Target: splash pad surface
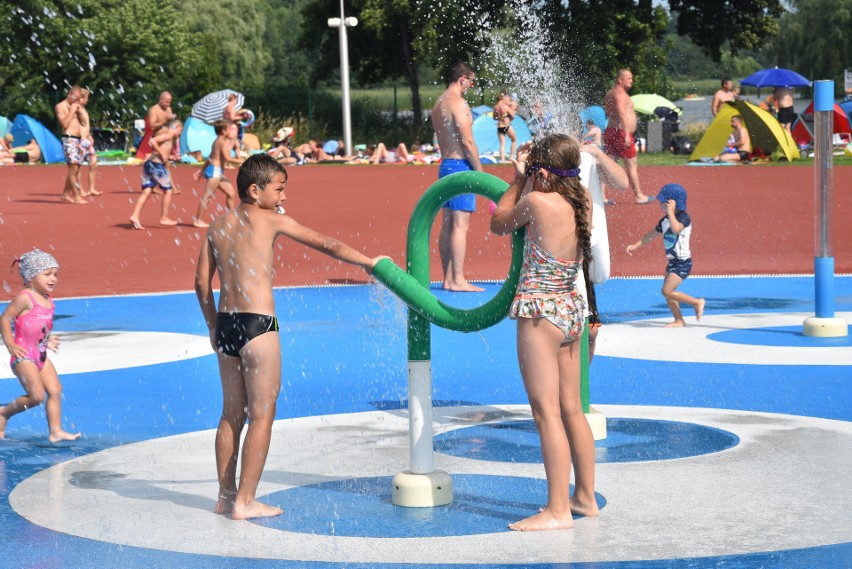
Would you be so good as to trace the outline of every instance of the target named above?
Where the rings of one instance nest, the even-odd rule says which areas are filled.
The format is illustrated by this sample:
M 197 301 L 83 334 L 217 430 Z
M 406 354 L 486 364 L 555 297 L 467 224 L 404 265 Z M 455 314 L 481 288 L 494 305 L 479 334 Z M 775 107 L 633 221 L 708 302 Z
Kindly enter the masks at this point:
M 688 278 L 682 290 L 708 299 L 706 317 L 682 331 L 660 328 L 670 315 L 659 293 L 661 253 L 649 246 L 641 271 L 617 272 L 635 261 L 613 242 L 613 273 L 655 276 L 647 279 L 613 279 L 598 291 L 606 321 L 592 373 L 592 403 L 628 431 L 623 436 L 657 450 L 671 450 L 664 434 L 655 442 L 639 421 L 676 422 L 735 436 L 737 443 L 703 453 L 598 464 L 598 489 L 605 503 L 599 520 L 577 520 L 574 531 L 523 535 L 498 529 L 544 502 L 542 465 L 518 462 L 513 447 L 534 445 L 514 351 L 514 326 L 508 320 L 480 333 L 463 334 L 433 329 L 433 375 L 439 432 L 478 442 L 478 430 L 504 426 L 503 451 L 438 453 L 435 462 L 468 488 L 444 525 L 413 537 L 387 525 L 394 508 L 382 481 L 408 464 L 405 424 L 405 309 L 380 286 L 326 286 L 367 281 L 365 276 L 285 244 L 281 285 L 297 273 L 323 287 L 280 288 L 276 293 L 284 365 L 273 449 L 259 493 L 294 517 L 255 523 L 233 522 L 211 514 L 216 487 L 212 443 L 221 398 L 216 367 L 192 293 L 116 296 L 125 293 L 189 289 L 197 246 L 192 228 L 135 232 L 121 226 L 135 196 L 104 187 L 106 200 L 79 207 L 50 202 L 37 188 L 15 192 L 2 210 L 0 250 L 21 249 L 18 240 L 44 247 L 51 232 L 71 227 L 53 241 L 62 269 L 58 293 L 71 297 L 57 300 L 56 330 L 65 337 L 58 365 L 64 384 L 63 418 L 67 427 L 85 432 L 79 444 L 52 446 L 46 440 L 43 412 L 34 411 L 14 417 L 0 446 L 2 551 L 15 553 L 17 566 L 85 567 L 114 564 L 124 567 L 409 567 L 593 567 L 841 566 L 852 554 L 850 531 L 840 523 L 852 500 L 841 475 L 850 468 L 849 457 L 824 450 L 849 447 L 852 406 L 847 385 L 851 361 L 848 344 L 815 345 L 801 338 L 794 323 L 812 309 L 812 279 L 805 277 Z M 351 168 L 342 177 L 337 167 L 293 169 L 306 178 L 290 187 L 288 210 L 308 224 L 403 262 L 405 215 L 392 230 L 362 227 L 357 215 L 330 218 L 329 191 L 346 208 L 417 200 L 408 176 L 428 187 L 436 170 L 412 167 Z M 780 233 L 795 233 L 803 251 L 773 258 L 773 236 L 747 235 L 743 224 L 730 251 L 715 251 L 717 226 L 740 214 L 722 200 L 705 198 L 690 192 L 690 214 L 701 219 L 702 274 L 738 273 L 737 267 L 760 261 L 760 272 L 807 272 L 808 266 L 777 266 L 811 256 L 811 225 L 774 224 Z M 624 195 L 608 213 L 612 240 L 628 242 L 660 216 L 659 210 L 631 206 Z M 509 263 L 496 239 L 479 235 L 472 246 L 472 277 L 498 278 Z M 837 312 L 852 321 L 852 277 L 837 278 Z M 473 307 L 488 299 L 498 285 L 489 283 L 484 296 L 434 292 L 447 304 Z M 20 388 L 0 364 L 0 401 L 16 395 Z M 792 215 L 770 200 L 760 215 L 777 219 Z M 370 182 L 358 194 L 334 188 L 362 177 Z M 188 184 L 176 199 L 191 211 L 197 201 Z M 430 524 L 405 509 L 407 531 Z M 838 263 L 849 262 L 848 242 L 835 244 Z M 18 169 L 45 172 L 60 182 L 63 168 Z M 789 198 L 807 209 L 811 196 Z M 102 254 L 111 256 L 100 273 L 95 272 Z M 470 516 L 480 516 L 482 527 L 470 528 Z M 123 175 L 136 184 L 136 171 L 128 167 Z M 19 208 L 32 208 L 28 216 L 11 216 Z M 330 460 L 336 448 L 347 460 Z M 101 168 L 108 180 L 118 169 Z M 756 246 L 743 249 L 741 236 Z M 781 346 L 784 361 L 771 354 Z M 744 347 L 750 357 L 734 357 Z

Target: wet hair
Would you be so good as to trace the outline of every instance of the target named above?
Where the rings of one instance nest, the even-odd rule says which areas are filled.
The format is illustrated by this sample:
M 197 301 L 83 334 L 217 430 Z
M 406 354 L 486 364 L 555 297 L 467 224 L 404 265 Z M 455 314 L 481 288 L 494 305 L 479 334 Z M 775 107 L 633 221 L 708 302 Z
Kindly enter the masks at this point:
M 262 189 L 267 186 L 277 174 L 282 173 L 285 177 L 285 183 L 288 178 L 287 172 L 283 165 L 266 153 L 260 153 L 249 156 L 240 167 L 237 176 L 237 185 L 239 197 L 243 201 L 248 200 L 248 192 L 251 185 L 256 185 Z
M 471 65 L 466 62 L 460 61 L 451 66 L 448 79 L 450 84 L 455 83 L 463 77 L 475 74 L 475 71 Z
M 564 198 L 573 208 L 579 248 L 582 254 L 584 275 L 587 290 L 590 315 L 590 321 L 595 322 L 597 318 L 597 310 L 590 274 L 589 265 L 592 261 L 591 240 L 591 218 L 590 214 L 591 202 L 587 189 L 581 185 L 579 176 L 561 176 L 549 171 L 548 184 L 540 184 L 537 191 L 548 193 L 555 192 Z M 580 163 L 580 148 L 575 139 L 563 134 L 551 134 L 544 137 L 532 146 L 526 164 L 537 164 L 563 170 L 579 169 Z
M 721 86 L 724 87 L 726 83 L 731 82 L 732 82 L 732 79 L 728 77 L 723 77 L 721 80 Z

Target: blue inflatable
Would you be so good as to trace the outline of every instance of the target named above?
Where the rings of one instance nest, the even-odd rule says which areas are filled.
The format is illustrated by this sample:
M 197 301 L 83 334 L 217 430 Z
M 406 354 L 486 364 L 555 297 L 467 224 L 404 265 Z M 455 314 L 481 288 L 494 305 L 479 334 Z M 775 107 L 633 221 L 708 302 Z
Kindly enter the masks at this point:
M 485 115 L 483 114 L 493 113 L 493 108 L 487 105 L 481 105 L 471 109 L 472 117 L 475 121 L 479 116 Z
M 473 134 L 480 154 L 499 153 L 499 141 L 497 133 L 497 123 L 493 116 L 493 112 L 489 112 L 481 115 L 473 121 Z M 525 121 L 520 115 L 516 115 L 512 122 L 512 126 L 515 132 L 517 140 L 517 146 L 531 139 L 531 134 L 528 126 Z M 508 155 L 510 148 L 511 142 L 507 136 L 505 142 L 505 151 Z
M 12 126 L 12 122 L 7 119 L 6 117 L 0 116 L 0 137 L 5 137 L 10 131 Z
M 592 120 L 597 127 L 604 131 L 608 123 L 604 109 L 598 105 L 594 105 L 585 108 L 579 113 L 584 131 L 585 133 L 587 129 L 586 126 L 587 121 Z
M 13 147 L 25 146 L 31 139 L 35 139 L 41 150 L 43 159 L 45 163 L 60 163 L 65 161 L 64 155 L 61 143 L 57 137 L 39 122 L 35 119 L 27 115 L 19 114 L 16 117 L 10 131 L 14 138 Z
M 191 117 L 186 120 L 180 139 L 181 151 L 186 154 L 200 151 L 203 158 L 208 158 L 211 152 L 213 143 L 217 137 L 214 127 L 197 118 Z

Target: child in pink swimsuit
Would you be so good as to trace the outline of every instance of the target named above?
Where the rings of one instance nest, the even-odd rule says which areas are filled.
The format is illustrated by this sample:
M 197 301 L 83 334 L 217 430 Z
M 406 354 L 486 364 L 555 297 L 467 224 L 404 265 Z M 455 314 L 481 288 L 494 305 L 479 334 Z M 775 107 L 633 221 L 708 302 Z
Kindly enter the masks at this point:
M 519 367 L 539 434 L 548 489 L 547 504 L 538 513 L 508 526 L 513 530 L 524 531 L 569 529 L 573 526 L 573 515 L 596 516 L 599 511 L 595 494 L 595 452 L 593 436 L 583 412 L 580 394 L 580 339 L 588 306 L 585 261 L 591 260 L 591 198 L 580 182 L 580 150 L 577 142 L 566 135 L 552 134 L 519 147 L 515 167 L 515 179 L 500 200 L 491 220 L 491 231 L 503 235 L 523 227 L 526 231 L 524 262 L 510 316 L 517 321 L 517 348 Z M 572 465 L 575 471 L 575 493 L 568 496 Z
M 52 335 L 54 306 L 51 296 L 57 281 L 58 262 L 49 254 L 36 249 L 16 259 L 25 287 L 5 309 L 0 319 L 0 331 L 3 341 L 11 356 L 10 366 L 27 393 L 0 407 L 0 438 L 5 438 L 5 428 L 9 418 L 45 401 L 50 441 L 74 440 L 80 437 L 80 433 L 68 433 L 61 428 L 61 397 L 62 387 L 53 364 L 47 357 L 47 350 L 58 351 L 59 340 Z M 11 327 L 14 322 L 14 335 Z

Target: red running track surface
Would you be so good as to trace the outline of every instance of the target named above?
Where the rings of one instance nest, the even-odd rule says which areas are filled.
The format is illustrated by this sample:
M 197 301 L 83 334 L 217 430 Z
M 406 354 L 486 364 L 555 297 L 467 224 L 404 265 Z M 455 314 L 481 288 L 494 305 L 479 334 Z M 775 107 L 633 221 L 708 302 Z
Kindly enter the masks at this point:
M 171 170 L 181 193 L 175 196 L 173 216 L 182 222 L 178 227 L 158 227 L 160 198 L 152 198 L 141 213 L 145 230 L 133 230 L 128 218 L 139 195 L 141 165 L 101 166 L 98 170 L 98 189 L 105 193 L 83 206 L 59 201 L 66 170 L 64 165 L 0 167 L 0 266 L 10 267 L 14 257 L 35 247 L 54 253 L 61 265 L 57 297 L 192 290 L 195 264 L 203 231 L 190 225 L 202 186 L 191 178 L 197 167 L 179 166 Z M 678 182 L 688 190 L 688 211 L 693 219 L 692 248 L 695 275 L 812 273 L 814 253 L 814 176 L 813 167 L 748 165 L 724 167 L 641 167 L 639 172 L 644 192 L 652 194 L 665 183 Z M 340 239 L 370 255 L 387 254 L 404 267 L 407 224 L 419 196 L 437 177 L 437 166 L 313 165 L 289 168 L 287 213 L 303 224 Z M 610 192 L 617 205 L 607 208 L 613 276 L 661 276 L 666 263 L 659 240 L 628 256 L 624 248 L 652 228 L 663 214 L 658 205 L 633 205 L 631 193 Z M 282 238 L 277 243 L 275 286 L 367 282 L 366 273 Z M 510 239 L 489 234 L 487 202 L 480 198 L 469 237 L 466 273 L 470 280 L 503 279 L 508 269 Z M 834 167 L 834 254 L 837 273 L 852 273 L 852 166 Z M 22 285 L 16 271 L 0 270 L 1 299 L 10 299 Z M 433 230 L 432 280 L 441 279 L 436 238 L 441 221 L 436 220 Z M 486 170 L 509 181 L 511 167 L 495 165 Z M 221 208 L 223 196 L 215 198 Z M 234 180 L 236 171 L 226 173 Z

